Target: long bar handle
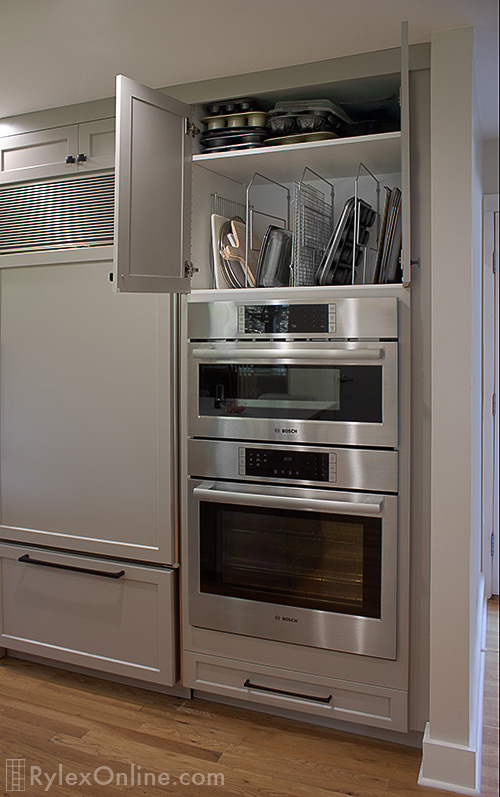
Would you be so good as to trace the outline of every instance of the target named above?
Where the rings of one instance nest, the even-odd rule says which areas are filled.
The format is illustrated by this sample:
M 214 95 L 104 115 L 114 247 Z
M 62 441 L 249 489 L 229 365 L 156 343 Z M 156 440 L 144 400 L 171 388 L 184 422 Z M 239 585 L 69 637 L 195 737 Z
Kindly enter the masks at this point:
M 278 495 L 266 495 L 219 490 L 212 487 L 195 487 L 194 494 L 201 499 L 212 500 L 220 500 L 224 502 L 241 503 L 256 506 L 263 506 L 271 508 L 278 508 L 332 512 L 340 512 L 345 514 L 368 515 L 380 515 L 383 509 L 383 500 L 375 501 L 368 503 L 333 500 L 309 499 L 305 500 L 305 497 L 298 497 Z
M 332 700 L 332 694 L 324 698 L 276 688 L 258 685 L 251 682 L 249 678 L 244 683 L 244 687 L 255 690 L 301 699 L 301 700 L 312 701 L 324 704 L 330 704 Z
M 119 579 L 125 575 L 125 571 L 121 570 L 116 572 L 109 572 L 86 568 L 45 561 L 31 558 L 28 554 L 26 554 L 18 558 L 18 561 L 23 563 L 41 566 L 67 570 L 89 574 L 108 578 Z
M 362 349 L 269 349 L 264 348 L 248 349 L 224 348 L 194 348 L 192 354 L 193 358 L 209 360 L 238 359 L 242 360 L 269 359 L 289 360 L 287 359 L 320 360 L 326 362 L 338 360 L 380 360 L 384 355 L 384 348 Z

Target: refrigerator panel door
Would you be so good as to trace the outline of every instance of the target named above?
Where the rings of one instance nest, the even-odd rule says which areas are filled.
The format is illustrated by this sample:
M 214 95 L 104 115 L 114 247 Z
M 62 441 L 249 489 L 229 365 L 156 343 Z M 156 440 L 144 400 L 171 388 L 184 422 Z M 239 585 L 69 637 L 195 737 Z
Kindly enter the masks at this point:
M 109 263 L 89 263 L 3 270 L 2 276 L 1 321 L 1 432 L 2 466 L 0 475 L 2 507 L 0 538 L 76 551 L 173 565 L 177 563 L 176 524 L 176 481 L 175 388 L 176 297 L 117 295 L 108 279 Z

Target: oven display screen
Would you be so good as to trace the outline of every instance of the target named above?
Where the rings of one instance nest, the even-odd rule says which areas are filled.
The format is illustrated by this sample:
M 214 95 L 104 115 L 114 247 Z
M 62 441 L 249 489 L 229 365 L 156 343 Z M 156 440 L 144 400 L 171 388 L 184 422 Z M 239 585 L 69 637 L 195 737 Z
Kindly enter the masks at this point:
M 329 453 L 312 453 L 301 451 L 281 451 L 253 448 L 245 448 L 244 473 L 250 476 L 280 478 L 285 477 L 304 480 L 330 482 Z
M 295 305 L 278 304 L 270 305 L 240 306 L 239 331 L 248 334 L 283 334 L 328 333 L 334 331 L 334 305 L 323 304 L 317 305 Z

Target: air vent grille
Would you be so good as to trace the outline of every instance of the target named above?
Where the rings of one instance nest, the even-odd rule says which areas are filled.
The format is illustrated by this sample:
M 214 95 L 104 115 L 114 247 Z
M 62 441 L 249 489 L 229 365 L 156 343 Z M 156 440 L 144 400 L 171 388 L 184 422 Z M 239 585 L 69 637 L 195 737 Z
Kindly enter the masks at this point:
M 9 254 L 73 248 L 111 245 L 113 241 L 114 211 L 114 174 L 84 176 L 26 184 L 14 184 L 0 188 L 0 254 Z

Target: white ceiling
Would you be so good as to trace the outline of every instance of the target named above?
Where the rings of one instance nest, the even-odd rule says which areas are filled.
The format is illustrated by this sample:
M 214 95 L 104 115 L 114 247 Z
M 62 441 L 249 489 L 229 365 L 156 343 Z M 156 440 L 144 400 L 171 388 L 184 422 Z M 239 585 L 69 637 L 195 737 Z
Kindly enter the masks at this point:
M 483 138 L 498 138 L 498 0 L 0 0 L 0 117 L 113 96 L 116 74 L 121 73 L 155 88 L 214 77 L 284 66 L 399 46 L 401 20 L 409 21 L 410 43 L 430 41 L 430 32 L 469 25 L 477 26 L 477 57 L 479 100 Z

